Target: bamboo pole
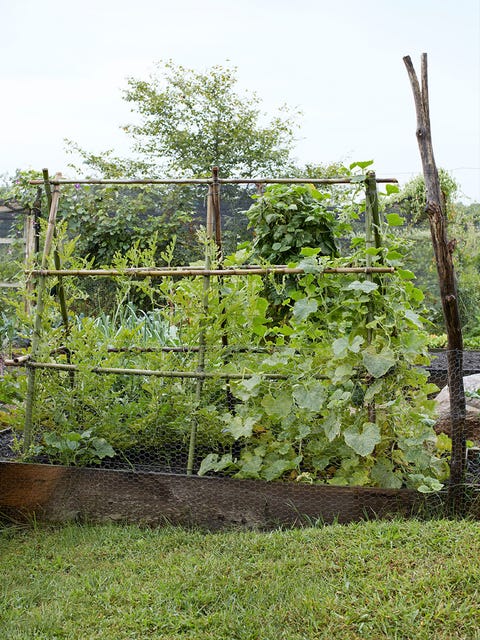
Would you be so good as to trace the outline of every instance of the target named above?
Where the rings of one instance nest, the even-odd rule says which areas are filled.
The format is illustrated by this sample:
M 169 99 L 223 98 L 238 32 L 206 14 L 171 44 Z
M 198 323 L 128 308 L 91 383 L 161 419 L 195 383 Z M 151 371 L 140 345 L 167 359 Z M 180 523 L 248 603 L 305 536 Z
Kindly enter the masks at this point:
M 59 301 L 62 319 L 65 328 L 65 332 L 68 333 L 69 327 L 68 313 L 66 306 L 65 294 L 62 280 L 62 276 L 58 276 L 58 284 L 57 293 Z M 45 190 L 49 209 L 50 209 L 52 201 L 52 197 L 49 179 L 48 169 L 43 169 L 43 174 Z M 61 271 L 61 262 L 58 249 L 55 245 L 53 252 L 55 268 Z M 56 232 L 56 228 L 54 228 L 54 238 L 56 239 L 57 235 Z
M 67 336 L 69 332 L 69 321 L 65 293 L 62 276 L 58 276 L 57 287 L 57 296 L 59 303 L 62 320 L 65 331 L 65 336 Z M 52 201 L 52 195 L 50 186 L 48 169 L 43 169 L 42 173 L 43 175 L 45 192 L 49 209 L 50 209 Z M 61 261 L 58 248 L 55 244 L 53 251 L 54 263 L 56 269 L 61 270 Z M 73 389 L 75 382 L 73 372 L 70 378 L 70 384 Z M 67 363 L 71 363 L 70 351 L 66 351 Z M 56 226 L 54 229 L 54 239 L 57 239 Z
M 28 272 L 35 276 L 66 276 L 89 277 L 120 277 L 124 276 L 160 278 L 165 277 L 230 276 L 281 274 L 301 274 L 305 272 L 302 268 L 274 267 L 243 267 L 241 268 L 209 269 L 195 268 L 162 269 L 150 268 L 128 268 L 123 270 L 115 269 L 35 269 Z M 395 267 L 365 267 L 348 267 L 326 268 L 322 270 L 320 274 L 342 274 L 395 273 Z
M 28 452 L 32 442 L 33 416 L 33 409 L 35 389 L 35 368 L 32 366 L 39 349 L 41 336 L 41 330 L 44 306 L 44 298 L 46 287 L 46 282 L 47 276 L 40 275 L 37 288 L 37 302 L 35 310 L 35 316 L 33 333 L 32 337 L 31 354 L 32 361 L 26 362 L 27 370 L 27 384 L 25 414 L 23 447 L 24 453 Z M 45 269 L 52 246 L 55 229 L 55 225 L 59 202 L 60 188 L 56 185 L 53 191 L 50 208 L 41 263 L 42 269 Z
M 38 252 L 38 236 L 37 229 L 41 206 L 41 187 L 38 187 L 35 201 L 29 214 L 26 218 L 25 225 L 25 264 L 31 266 Z M 26 290 L 25 301 L 25 311 L 29 316 L 31 312 L 31 303 L 34 293 L 35 284 L 33 276 L 29 273 L 27 273 L 25 289 Z
M 378 195 L 374 171 L 368 172 L 365 184 L 365 229 L 366 249 L 373 248 L 378 249 L 381 245 L 380 226 L 378 206 Z M 367 281 L 374 282 L 374 277 L 372 271 L 371 272 L 373 256 L 367 252 L 366 257 L 366 264 L 369 270 L 366 276 Z M 373 423 L 376 421 L 376 410 L 375 403 L 373 400 L 368 406 L 369 421 Z M 368 325 L 374 320 L 374 305 L 371 299 L 368 304 L 367 321 Z M 370 326 L 367 330 L 367 343 L 371 345 L 373 338 L 373 330 Z
M 209 372 L 198 368 L 194 371 L 158 370 L 128 368 L 108 367 L 93 367 L 90 371 L 97 374 L 132 375 L 161 377 L 166 378 L 174 378 L 197 379 L 234 379 L 238 380 L 249 379 L 258 374 L 244 373 L 231 373 Z M 70 372 L 75 372 L 79 371 L 78 365 L 52 362 L 52 363 L 33 361 L 26 363 L 25 361 L 15 362 L 10 360 L 5 362 L 6 366 L 27 366 L 33 369 L 46 369 Z M 266 373 L 262 374 L 266 378 L 276 380 L 285 380 L 290 376 L 282 374 Z
M 211 253 L 211 241 L 213 237 L 213 228 L 214 216 L 213 187 L 210 183 L 208 190 L 207 201 L 206 232 L 205 259 L 205 268 L 202 274 L 203 278 L 203 293 L 202 297 L 203 315 L 200 328 L 197 373 L 201 374 L 205 373 L 206 341 L 206 326 L 209 303 L 208 299 L 210 287 Z M 191 475 L 193 472 L 197 435 L 198 425 L 197 417 L 193 416 L 190 434 L 189 446 L 187 464 L 187 475 Z M 202 397 L 204 375 L 197 377 L 195 393 L 195 401 L 196 407 L 198 410 Z
M 221 210 L 220 189 L 218 167 L 213 167 L 212 172 L 213 183 L 212 188 L 212 200 L 214 215 L 214 224 L 216 248 L 219 267 L 223 269 L 222 227 L 221 220 Z M 224 316 L 221 323 L 221 338 L 222 348 L 226 351 L 228 350 L 229 342 L 227 331 L 227 317 L 224 309 Z M 228 410 L 234 413 L 235 405 L 235 400 L 231 390 L 230 379 L 226 379 L 226 399 Z M 219 276 L 218 297 L 220 306 L 222 306 L 223 297 L 222 292 L 223 276 Z M 228 354 L 225 355 L 228 359 Z
M 463 340 L 458 301 L 456 280 L 452 256 L 456 242 L 447 242 L 447 222 L 444 197 L 441 190 L 438 172 L 433 151 L 429 104 L 427 54 L 423 53 L 421 59 L 421 86 L 409 55 L 403 58 L 411 84 L 415 104 L 417 123 L 416 135 L 422 163 L 427 198 L 426 209 L 429 219 L 439 281 L 442 305 L 448 342 L 447 361 L 447 371 L 450 400 L 451 431 L 452 445 L 448 499 L 450 513 L 461 514 L 465 506 L 466 438 L 465 432 L 466 404 L 463 380 Z
M 366 205 L 369 209 L 369 214 L 371 217 L 371 221 L 373 232 L 374 246 L 379 249 L 382 245 L 379 209 L 379 205 L 376 176 L 374 171 L 368 171 L 366 179 Z
M 121 179 L 71 179 L 55 178 L 49 182 L 53 185 L 70 185 L 75 184 L 82 185 L 148 185 L 153 184 L 170 185 L 209 185 L 213 184 L 212 178 L 204 179 Z M 218 184 L 325 184 L 329 185 L 334 184 L 354 184 L 358 182 L 357 178 L 348 177 L 326 178 L 314 178 L 306 177 L 304 178 L 230 178 L 219 179 Z M 398 183 L 397 178 L 377 178 L 376 183 Z M 28 183 L 34 185 L 43 184 L 43 180 L 32 180 Z

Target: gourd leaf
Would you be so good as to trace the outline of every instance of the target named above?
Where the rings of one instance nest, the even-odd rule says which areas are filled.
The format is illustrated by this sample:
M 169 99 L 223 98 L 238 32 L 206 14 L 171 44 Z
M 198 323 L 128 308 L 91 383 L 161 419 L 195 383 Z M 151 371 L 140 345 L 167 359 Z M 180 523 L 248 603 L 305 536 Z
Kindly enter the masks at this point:
M 354 426 L 350 427 L 344 431 L 344 437 L 346 444 L 350 447 L 359 455 L 363 457 L 372 453 L 375 447 L 381 440 L 381 436 L 379 427 L 375 423 L 367 422 L 364 423 L 362 431 L 360 431 Z
M 294 388 L 293 395 L 295 401 L 299 408 L 307 409 L 313 412 L 319 412 L 321 409 L 325 400 L 326 395 L 324 387 L 322 386 L 320 382 L 316 382 L 309 386 L 305 386 L 299 385 Z
M 395 353 L 388 348 L 384 348 L 379 354 L 369 350 L 365 350 L 362 355 L 363 364 L 367 370 L 374 378 L 378 378 L 386 374 L 396 363 Z
M 312 313 L 316 312 L 318 308 L 318 304 L 316 300 L 312 299 L 304 298 L 295 302 L 293 309 L 293 315 L 294 319 L 298 322 L 302 322 Z

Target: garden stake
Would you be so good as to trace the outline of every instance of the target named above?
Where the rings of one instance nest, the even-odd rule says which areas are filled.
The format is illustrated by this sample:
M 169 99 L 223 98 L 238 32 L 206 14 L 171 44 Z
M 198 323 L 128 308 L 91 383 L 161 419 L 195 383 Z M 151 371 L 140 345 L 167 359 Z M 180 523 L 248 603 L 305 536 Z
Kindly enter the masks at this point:
M 366 188 L 365 197 L 365 236 L 366 248 L 378 248 L 380 243 L 380 237 L 378 229 L 375 231 L 376 226 L 373 212 L 376 204 L 377 216 L 378 219 L 378 199 L 376 190 L 375 173 L 370 171 L 365 184 Z M 368 406 L 369 421 L 373 423 L 376 421 L 376 411 L 374 402 L 370 402 Z M 372 322 L 374 318 L 374 311 L 373 302 L 369 301 L 368 305 L 367 322 L 368 324 Z M 373 328 L 367 328 L 367 343 L 371 344 L 373 336 Z M 372 267 L 372 256 L 367 253 L 366 258 L 366 264 L 369 269 Z M 368 272 L 365 277 L 369 282 L 373 282 L 373 276 L 371 272 Z
M 67 276 L 90 277 L 116 277 L 129 276 L 137 278 L 148 277 L 155 278 L 170 277 L 223 276 L 263 275 L 274 274 L 304 274 L 304 268 L 272 267 L 264 267 L 257 266 L 253 267 L 215 269 L 188 268 L 158 269 L 141 268 L 111 269 L 33 269 L 29 273 L 36 276 Z M 395 273 L 395 267 L 338 267 L 336 268 L 325 268 L 322 272 L 323 274 L 374 273 Z
M 222 233 L 221 224 L 220 191 L 218 172 L 218 167 L 213 167 L 212 170 L 213 183 L 212 188 L 212 200 L 214 216 L 215 230 L 215 238 L 217 254 L 218 268 L 223 269 Z M 228 410 L 233 413 L 235 409 L 235 401 L 232 393 L 229 379 L 226 380 L 226 397 Z M 227 350 L 229 344 L 227 330 L 227 324 L 226 313 L 221 323 L 221 328 L 222 332 L 221 339 L 223 349 Z M 222 301 L 222 294 L 223 276 L 218 277 L 218 299 L 221 307 Z M 228 361 L 228 353 L 225 360 Z
M 28 361 L 27 366 L 27 385 L 23 448 L 25 454 L 29 451 L 32 441 L 33 415 L 33 409 L 35 390 L 35 370 Z M 37 288 L 37 302 L 35 312 L 35 317 L 31 348 L 31 359 L 34 361 L 39 349 L 41 333 L 44 304 L 44 298 L 46 286 L 46 280 L 47 276 L 40 276 Z M 59 202 L 60 189 L 58 185 L 55 185 L 52 196 L 41 263 L 42 270 L 46 268 L 54 237 L 55 225 Z
M 205 324 L 207 319 L 208 309 L 208 298 L 210 286 L 210 276 L 207 272 L 203 277 L 203 291 L 202 302 L 204 315 L 199 336 L 199 352 L 197 368 L 197 373 L 202 374 L 205 369 L 205 355 L 206 351 L 205 332 Z M 205 271 L 208 272 L 211 267 L 211 241 L 213 237 L 213 186 L 209 184 L 207 199 L 206 237 L 205 254 Z M 197 434 L 198 422 L 196 416 L 194 416 L 191 427 L 187 465 L 187 475 L 191 475 L 193 471 Z M 204 376 L 197 378 L 195 394 L 195 403 L 198 410 L 201 400 L 204 382 Z
M 421 55 L 421 87 L 409 55 L 403 58 L 411 84 L 414 99 L 417 121 L 416 135 L 422 163 L 426 193 L 426 211 L 428 216 L 438 275 L 442 305 L 448 342 L 447 348 L 448 384 L 450 395 L 451 436 L 452 444 L 448 500 L 450 513 L 460 515 L 465 507 L 466 438 L 465 433 L 466 405 L 463 377 L 463 340 L 453 260 L 454 243 L 448 242 L 446 229 L 447 223 L 444 198 L 441 189 L 437 167 L 434 159 L 429 108 L 427 53 Z
M 65 328 L 65 336 L 67 336 L 69 331 L 69 326 L 68 313 L 66 303 L 65 292 L 63 284 L 62 276 L 58 276 L 57 287 L 56 291 L 60 307 L 62 321 Z M 43 176 L 45 190 L 49 211 L 52 203 L 52 197 L 48 169 L 43 169 Z M 54 264 L 56 269 L 61 270 L 61 263 L 59 251 L 56 245 L 53 250 Z M 70 385 L 73 389 L 75 382 L 74 373 L 70 372 Z M 71 364 L 71 355 L 69 350 L 65 351 L 67 363 Z M 54 239 L 57 239 L 56 226 L 54 229 Z

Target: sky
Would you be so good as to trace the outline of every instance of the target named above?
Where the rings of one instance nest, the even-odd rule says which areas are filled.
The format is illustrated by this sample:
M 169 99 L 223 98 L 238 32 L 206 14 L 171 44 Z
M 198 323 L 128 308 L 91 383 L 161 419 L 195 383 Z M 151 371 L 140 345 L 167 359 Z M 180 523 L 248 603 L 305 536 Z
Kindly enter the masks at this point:
M 0 126 L 0 174 L 13 174 L 16 169 L 43 169 L 74 177 L 68 166 L 74 159 L 66 150 L 65 138 L 75 141 L 80 147 L 97 154 L 111 148 L 121 157 L 129 154 L 129 139 L 120 127 L 136 120 L 122 96 L 128 77 L 147 79 L 155 72 L 157 61 L 171 59 L 176 63 L 202 72 L 216 64 L 238 67 L 239 92 L 254 91 L 262 100 L 264 111 L 272 117 L 283 103 L 302 111 L 294 154 L 299 164 L 374 160 L 378 177 L 397 177 L 402 184 L 422 171 L 415 133 L 416 119 L 412 92 L 402 57 L 409 54 L 419 74 L 421 52 L 428 53 L 431 124 L 436 165 L 449 170 L 461 187 L 460 197 L 464 202 L 480 201 L 480 0 L 343 0 L 337 3 L 325 0 L 128 0 L 0 0 L 1 41 L 0 46 L 1 111 Z

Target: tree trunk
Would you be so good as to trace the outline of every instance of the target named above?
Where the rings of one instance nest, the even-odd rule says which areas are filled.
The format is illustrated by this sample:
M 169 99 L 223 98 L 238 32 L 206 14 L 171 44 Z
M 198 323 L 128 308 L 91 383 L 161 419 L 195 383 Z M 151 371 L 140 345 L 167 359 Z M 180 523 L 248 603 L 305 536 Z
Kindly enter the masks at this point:
M 417 128 L 416 133 L 423 169 L 426 192 L 426 212 L 428 213 L 439 281 L 441 299 L 448 342 L 447 362 L 448 366 L 448 382 L 450 397 L 451 434 L 452 442 L 450 486 L 449 487 L 449 508 L 451 513 L 460 513 L 464 506 L 464 480 L 466 461 L 465 419 L 466 413 L 465 393 L 463 383 L 463 342 L 452 253 L 455 247 L 455 241 L 447 242 L 445 201 L 441 189 L 433 151 L 429 110 L 427 60 L 427 54 L 423 52 L 421 60 L 421 88 L 409 55 L 403 58 L 412 87 L 417 117 Z

